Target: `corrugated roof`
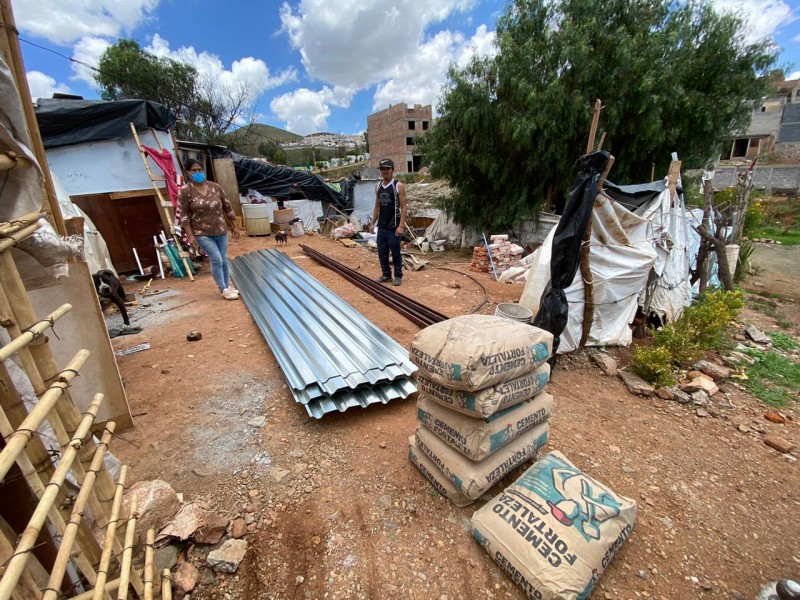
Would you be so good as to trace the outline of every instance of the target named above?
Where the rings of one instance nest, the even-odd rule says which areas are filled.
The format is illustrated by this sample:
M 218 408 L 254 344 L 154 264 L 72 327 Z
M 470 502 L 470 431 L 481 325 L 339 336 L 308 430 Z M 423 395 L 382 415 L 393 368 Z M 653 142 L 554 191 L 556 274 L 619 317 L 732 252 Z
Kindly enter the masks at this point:
M 318 418 L 328 412 L 406 397 L 417 389 L 415 383 L 408 379 L 415 369 L 408 359 L 408 351 L 279 251 L 273 249 L 258 251 L 232 259 L 232 271 L 243 300 L 271 348 L 291 388 L 296 401 L 304 405 L 311 416 Z

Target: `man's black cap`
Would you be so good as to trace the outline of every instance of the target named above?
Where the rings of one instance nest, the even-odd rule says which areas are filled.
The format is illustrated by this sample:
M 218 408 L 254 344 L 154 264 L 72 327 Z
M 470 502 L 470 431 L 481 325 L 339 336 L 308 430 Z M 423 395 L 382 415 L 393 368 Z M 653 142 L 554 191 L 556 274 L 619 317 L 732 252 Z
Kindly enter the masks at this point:
M 394 164 L 392 160 L 388 158 L 386 158 L 381 160 L 379 164 L 379 168 L 389 168 L 394 169 Z

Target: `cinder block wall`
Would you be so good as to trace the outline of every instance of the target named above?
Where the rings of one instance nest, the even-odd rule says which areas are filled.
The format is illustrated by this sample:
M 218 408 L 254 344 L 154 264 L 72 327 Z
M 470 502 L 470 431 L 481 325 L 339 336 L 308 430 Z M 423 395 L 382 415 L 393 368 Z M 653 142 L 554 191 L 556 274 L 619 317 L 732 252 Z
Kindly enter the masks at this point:
M 370 158 L 367 163 L 367 168 L 377 168 L 380 160 L 384 158 L 391 158 L 395 164 L 395 173 L 401 174 L 409 172 L 408 161 L 412 160 L 415 146 L 407 144 L 407 138 L 412 138 L 420 134 L 424 134 L 423 123 L 427 123 L 428 130 L 432 125 L 432 105 L 415 105 L 411 107 L 402 103 L 368 116 L 368 137 Z M 414 123 L 414 129 L 409 129 L 409 122 Z

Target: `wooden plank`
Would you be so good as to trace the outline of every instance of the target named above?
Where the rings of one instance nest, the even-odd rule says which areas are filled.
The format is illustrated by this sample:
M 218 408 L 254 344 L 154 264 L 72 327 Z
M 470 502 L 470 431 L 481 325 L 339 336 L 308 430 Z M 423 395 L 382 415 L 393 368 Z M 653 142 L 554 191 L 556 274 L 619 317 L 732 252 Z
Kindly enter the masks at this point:
M 239 194 L 238 183 L 233 163 L 233 159 L 229 158 L 213 159 L 213 167 L 215 180 L 223 189 L 234 211 L 237 216 L 242 216 L 242 211 L 239 199 Z
M 150 188 L 146 189 L 134 190 L 113 192 L 108 193 L 109 198 L 113 200 L 134 197 L 141 197 L 145 196 L 152 198 L 157 194 Z M 166 188 L 160 188 L 160 190 L 166 194 Z

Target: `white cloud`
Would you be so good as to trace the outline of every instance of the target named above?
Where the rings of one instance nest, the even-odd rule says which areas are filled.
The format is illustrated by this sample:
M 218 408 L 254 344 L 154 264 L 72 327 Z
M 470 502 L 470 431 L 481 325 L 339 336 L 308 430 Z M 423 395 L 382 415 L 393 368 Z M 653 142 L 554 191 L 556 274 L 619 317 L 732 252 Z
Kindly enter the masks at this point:
M 109 46 L 109 42 L 103 39 L 95 37 L 84 37 L 74 45 L 72 57 L 74 61 L 79 61 L 72 63 L 73 76 L 72 79 L 85 82 L 93 87 L 97 87 L 94 77 L 96 71 L 91 68 L 97 66 L 102 55 Z
M 374 98 L 373 111 L 381 110 L 394 103 L 403 102 L 411 104 L 434 104 L 434 109 L 447 76 L 447 70 L 452 62 L 460 66 L 466 65 L 470 58 L 477 54 L 491 56 L 497 51 L 494 45 L 495 33 L 482 24 L 468 41 L 462 34 L 445 31 L 439 33 L 426 43 L 422 44 L 405 62 L 397 66 L 388 74 L 389 78 L 378 86 Z
M 70 89 L 67 85 L 57 83 L 55 79 L 39 71 L 31 71 L 26 74 L 31 95 L 34 100 L 38 98 L 51 98 L 54 92 L 65 93 L 71 93 Z
M 219 57 L 206 51 L 198 52 L 191 46 L 183 46 L 174 51 L 170 49 L 169 42 L 160 36 L 156 34 L 145 50 L 159 57 L 176 59 L 191 65 L 197 69 L 199 75 L 213 83 L 215 91 L 222 93 L 239 90 L 243 86 L 248 86 L 251 102 L 255 101 L 265 91 L 298 79 L 296 70 L 292 67 L 272 76 L 264 60 L 247 57 L 233 62 L 230 69 L 226 69 Z
M 375 0 L 301 0 L 296 12 L 286 1 L 281 7 L 282 32 L 286 33 L 292 46 L 300 52 L 303 64 L 310 77 L 335 85 L 361 89 L 381 81 L 387 77 L 387 73 L 400 65 L 416 52 L 428 26 L 441 21 L 455 12 L 466 10 L 474 4 L 476 0 L 426 0 L 423 10 L 417 0 L 395 0 L 391 3 Z
M 787 80 L 795 80 L 800 79 L 800 71 L 796 71 L 788 75 Z
M 465 64 L 474 53 L 490 54 L 494 52 L 494 32 L 481 25 L 469 40 L 460 32 L 442 31 L 427 40 L 426 30 L 457 12 L 469 10 L 477 0 L 426 0 L 423 10 L 417 0 L 395 0 L 389 4 L 376 0 L 340 0 L 335 3 L 324 0 L 302 0 L 295 9 L 285 1 L 281 8 L 282 33 L 286 34 L 292 47 L 299 52 L 308 76 L 333 86 L 333 91 L 343 88 L 353 92 L 378 84 L 373 108 L 377 110 L 396 102 L 435 104 L 446 78 L 450 63 Z M 276 98 L 270 106 L 292 131 L 305 132 L 323 129 L 335 103 L 330 100 L 331 90 L 325 86 L 320 92 L 304 89 Z
M 782 0 L 713 0 L 713 3 L 718 10 L 734 12 L 740 15 L 747 21 L 748 27 L 747 41 L 752 42 L 774 34 L 780 27 L 793 21 L 797 18 L 791 6 Z
M 14 0 L 15 21 L 22 31 L 63 46 L 87 36 L 116 38 L 123 32 L 131 31 L 151 17 L 158 5 L 160 0 L 64 0 Z
M 317 132 L 326 131 L 328 127 L 327 120 L 331 113 L 330 105 L 347 109 L 356 90 L 348 88 L 330 88 L 326 86 L 321 90 L 315 91 L 305 88 L 301 88 L 274 98 L 270 104 L 270 108 L 285 124 L 285 129 L 301 135 Z

